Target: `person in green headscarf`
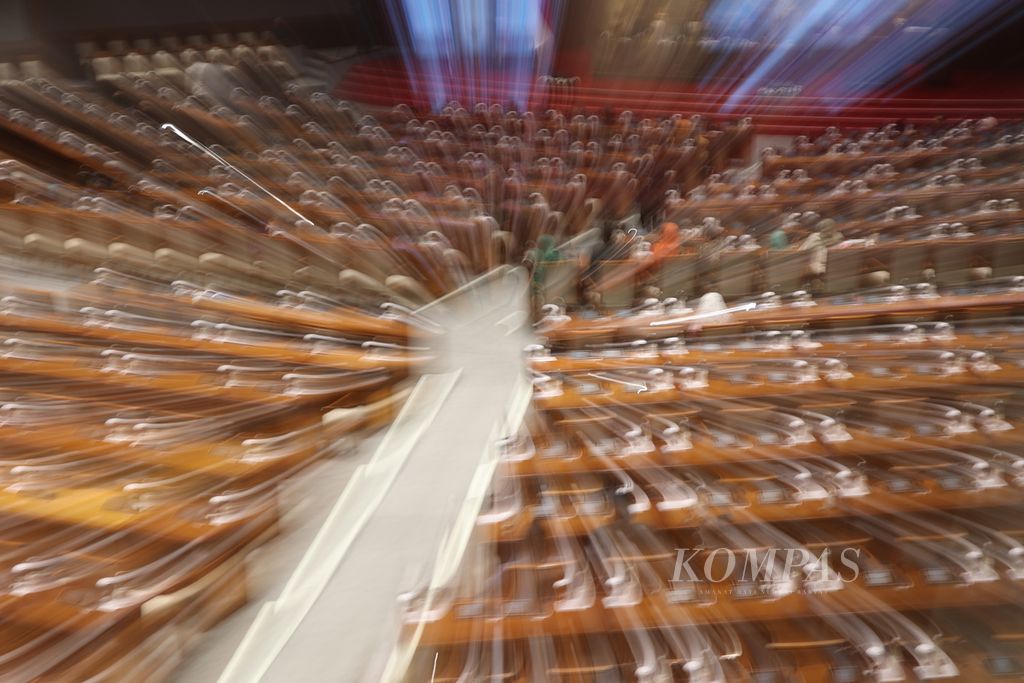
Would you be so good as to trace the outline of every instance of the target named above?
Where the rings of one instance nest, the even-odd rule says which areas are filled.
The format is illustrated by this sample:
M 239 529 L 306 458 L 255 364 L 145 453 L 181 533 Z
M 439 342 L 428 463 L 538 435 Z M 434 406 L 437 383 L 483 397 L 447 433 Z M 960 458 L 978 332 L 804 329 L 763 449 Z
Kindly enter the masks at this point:
M 560 256 L 559 252 L 555 245 L 555 237 L 549 234 L 539 236 L 537 247 L 529 250 L 524 260 L 526 264 L 532 271 L 531 289 L 532 299 L 535 315 L 543 303 L 542 298 L 542 289 L 545 278 L 547 265 L 558 260 Z
M 560 255 L 555 243 L 555 237 L 549 234 L 544 234 L 539 237 L 538 246 L 528 252 L 527 260 L 533 269 L 533 280 L 534 286 L 538 288 L 543 284 L 546 267 L 548 263 L 556 261 L 560 259 Z
M 789 245 L 787 231 L 787 226 L 780 226 L 771 232 L 769 238 L 769 249 L 778 250 L 786 249 Z

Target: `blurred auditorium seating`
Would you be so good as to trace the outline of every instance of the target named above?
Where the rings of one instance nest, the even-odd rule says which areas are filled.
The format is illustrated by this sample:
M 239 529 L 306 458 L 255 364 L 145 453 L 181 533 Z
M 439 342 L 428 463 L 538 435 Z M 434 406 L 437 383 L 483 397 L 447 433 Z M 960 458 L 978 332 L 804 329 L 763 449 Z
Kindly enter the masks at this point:
M 528 350 L 535 391 L 535 412 L 504 450 L 502 470 L 477 524 L 484 545 L 442 595 L 413 597 L 406 613 L 409 626 L 426 622 L 407 681 L 439 671 L 441 681 L 474 674 L 520 680 L 577 676 L 581 680 L 837 681 L 958 679 L 995 680 L 1022 673 L 1019 646 L 1021 560 L 1020 385 L 1019 345 L 1024 299 L 1018 282 L 977 285 L 939 297 L 927 289 L 886 288 L 843 298 L 788 301 L 702 320 L 675 303 L 589 321 L 551 312 L 540 321 L 541 343 Z M 814 559 L 795 567 L 776 554 L 759 556 L 767 573 L 755 576 L 746 553 L 798 548 Z M 845 548 L 852 564 L 839 562 Z
M 770 110 L 720 126 L 705 101 L 682 94 L 608 117 L 551 110 L 520 113 L 482 104 L 427 114 L 401 104 L 374 110 L 292 86 L 299 72 L 284 49 L 249 36 L 192 36 L 79 46 L 96 80 L 89 88 L 11 64 L 0 87 L 0 249 L 7 283 L 0 304 L 3 431 L 10 449 L 0 470 L 5 582 L 0 673 L 15 680 L 158 679 L 167 676 L 184 645 L 246 599 L 245 556 L 277 531 L 277 485 L 363 428 L 385 422 L 403 399 L 403 382 L 430 353 L 419 344 L 437 331 L 412 310 L 507 262 L 535 267 L 538 343 L 526 358 L 535 393 L 528 423 L 503 447 L 502 470 L 476 526 L 484 541 L 440 597 L 414 594 L 405 606 L 408 623 L 424 626 L 407 680 L 703 680 L 816 681 L 961 676 L 971 681 L 1024 671 L 1018 651 L 1024 531 L 1020 529 L 1024 271 L 1020 121 L 973 121 L 933 126 L 925 105 L 850 114 L 821 136 L 766 153 L 754 170 L 731 166 L 756 129 L 810 131 L 822 113 L 779 123 Z M 857 550 L 858 578 L 843 584 L 821 566 L 776 566 L 760 581 L 692 582 L 677 572 L 677 548 L 697 549 L 702 567 L 715 549 L 767 548 Z M 222 65 L 231 87 L 221 92 L 192 91 L 190 67 Z M 680 226 L 680 244 L 663 259 L 651 248 L 662 222 Z M 592 267 L 599 234 L 617 229 L 622 251 Z M 823 272 L 810 268 L 827 219 L 832 223 Z M 559 257 L 538 261 L 541 237 L 553 237 Z M 386 80 L 363 99 L 393 97 Z M 784 249 L 768 241 L 777 229 L 788 236 Z M 614 102 L 583 91 L 595 108 Z
M 816 156 L 795 156 L 770 152 L 763 158 L 760 180 L 729 181 L 733 171 L 717 174 L 689 191 L 685 200 L 672 191 L 663 211 L 664 220 L 678 224 L 686 236 L 681 253 L 657 265 L 660 294 L 680 299 L 718 290 L 728 299 L 770 291 L 783 294 L 809 288 L 807 280 L 811 250 L 800 245 L 823 217 L 835 221 L 836 241 L 827 246 L 827 265 L 817 293 L 833 295 L 851 292 L 872 284 L 932 282 L 944 286 L 988 278 L 1024 275 L 1020 258 L 1022 215 L 1020 210 L 1024 181 L 1020 168 L 1024 140 L 1014 126 L 976 139 L 966 129 L 954 128 L 928 140 L 912 139 L 895 148 L 892 140 L 872 142 L 873 133 L 863 134 L 868 143 L 847 142 L 848 150 L 832 150 Z M 566 303 L 573 279 L 562 277 L 558 286 L 544 289 L 544 303 Z M 775 229 L 791 227 L 789 248 L 779 250 L 768 247 L 768 237 Z M 646 264 L 636 255 L 615 266 L 641 272 Z M 633 294 L 620 295 L 630 302 L 641 296 L 641 278 L 633 278 Z M 708 223 L 722 230 L 706 240 Z M 700 277 L 679 277 L 685 271 L 700 273 Z M 835 140 L 838 132 L 821 137 Z M 547 272 L 559 272 L 558 264 Z
M 322 209 L 352 221 L 333 231 L 293 228 L 293 211 L 269 198 L 272 187 L 321 222 L 320 209 L 295 197 L 312 186 L 285 188 L 293 173 L 314 173 L 317 154 L 311 146 L 273 149 L 314 120 L 358 150 L 358 129 L 347 108 L 326 100 L 306 104 L 319 113 L 286 127 L 285 104 L 251 99 L 250 128 L 259 120 L 268 134 L 232 132 L 237 114 L 211 115 L 212 107 L 158 76 L 113 70 L 99 87 L 114 86 L 120 106 L 94 90 L 58 80 L 6 80 L 1 86 L 3 145 L 0 238 L 4 285 L 0 308 L 4 458 L 0 507 L 5 574 L 0 677 L 6 680 L 164 680 L 194 638 L 245 602 L 248 592 L 246 557 L 278 532 L 280 483 L 320 459 L 347 451 L 355 433 L 387 423 L 404 399 L 404 380 L 424 356 L 410 347 L 410 324 L 400 308 L 377 310 L 378 302 L 420 303 L 455 285 L 419 271 L 442 257 L 442 236 L 422 253 L 413 239 L 403 257 L 383 247 L 384 236 L 338 202 Z M 252 184 L 229 161 L 281 169 Z M 160 124 L 174 121 L 211 147 L 191 145 Z M 410 273 L 417 286 L 392 292 L 383 282 Z M 352 125 L 354 145 L 341 131 Z M 119 64 L 132 65 L 129 51 Z

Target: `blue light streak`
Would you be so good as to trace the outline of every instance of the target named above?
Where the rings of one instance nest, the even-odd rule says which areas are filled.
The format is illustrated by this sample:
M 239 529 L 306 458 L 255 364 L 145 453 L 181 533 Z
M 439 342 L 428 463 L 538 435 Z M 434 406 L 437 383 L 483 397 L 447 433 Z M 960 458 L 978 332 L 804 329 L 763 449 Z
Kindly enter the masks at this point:
M 409 77 L 417 97 L 437 111 L 454 99 L 469 107 L 477 103 L 512 103 L 521 110 L 527 108 L 534 80 L 539 73 L 547 73 L 551 51 L 539 50 L 540 42 L 550 36 L 546 28 L 541 0 L 505 0 L 498 2 L 479 0 L 388 0 L 388 8 Z

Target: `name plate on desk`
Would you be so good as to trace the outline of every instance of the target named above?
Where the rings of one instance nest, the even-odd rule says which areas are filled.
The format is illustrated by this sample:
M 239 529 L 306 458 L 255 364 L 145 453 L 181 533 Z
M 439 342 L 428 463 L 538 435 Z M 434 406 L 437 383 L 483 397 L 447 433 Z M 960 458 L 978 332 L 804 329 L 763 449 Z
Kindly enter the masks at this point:
M 468 603 L 458 606 L 456 613 L 457 617 L 461 619 L 473 619 L 482 617 L 484 613 L 484 607 L 483 603 Z
M 712 493 L 708 501 L 709 505 L 720 507 L 727 506 L 731 506 L 736 504 L 730 493 L 717 491 Z
M 673 582 L 672 587 L 667 593 L 666 597 L 669 603 L 677 604 L 682 603 L 693 602 L 697 600 L 697 592 L 695 587 L 691 583 Z
M 516 615 L 527 614 L 530 610 L 530 601 L 521 599 L 507 602 L 505 605 L 505 614 Z
M 735 445 L 737 442 L 736 438 L 731 434 L 727 432 L 718 432 L 716 431 L 712 433 L 714 442 L 716 447 L 727 447 Z
M 541 450 L 539 454 L 541 458 L 561 458 L 566 456 L 568 452 L 567 445 L 563 442 L 557 442 L 549 445 Z
M 924 491 L 910 479 L 902 478 L 892 478 L 887 481 L 886 485 L 890 492 L 897 493 L 919 492 Z
M 949 475 L 940 477 L 937 481 L 942 490 L 951 491 L 965 490 L 974 487 L 969 486 L 967 481 L 957 476 Z
M 865 575 L 865 583 L 869 586 L 884 586 L 891 585 L 894 580 L 891 572 L 887 569 L 875 569 L 868 571 Z
M 930 567 L 932 568 L 927 568 L 922 572 L 927 583 L 934 584 L 945 584 L 954 582 L 955 577 L 949 570 L 943 567 Z

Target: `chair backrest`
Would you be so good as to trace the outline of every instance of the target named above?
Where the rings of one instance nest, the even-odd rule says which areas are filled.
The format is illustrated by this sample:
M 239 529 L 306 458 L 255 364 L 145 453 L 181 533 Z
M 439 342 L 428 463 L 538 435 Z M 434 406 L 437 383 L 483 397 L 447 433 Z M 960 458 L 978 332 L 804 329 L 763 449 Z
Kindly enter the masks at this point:
M 896 244 L 892 249 L 889 260 L 891 276 L 891 281 L 896 284 L 903 284 L 921 282 L 923 278 L 923 272 L 932 244 L 919 242 Z
M 248 45 L 242 44 L 243 45 L 238 45 L 231 49 L 232 56 L 236 62 L 240 62 L 244 59 L 251 62 L 254 62 L 258 60 L 257 54 L 253 48 Z
M 182 66 L 177 57 L 173 54 L 165 50 L 159 50 L 152 55 L 150 60 L 154 68 L 171 68 L 180 69 Z
M 197 62 L 204 61 L 205 55 L 195 48 L 190 47 L 183 50 L 180 54 L 180 60 L 183 66 L 188 66 Z
M 111 56 L 95 57 L 92 61 L 93 72 L 97 76 L 104 76 L 118 74 L 123 72 L 123 66 L 121 60 L 116 57 Z
M 220 47 L 213 47 L 206 51 L 206 61 L 211 63 L 230 64 L 232 61 L 232 56 L 228 51 Z
M 541 285 L 541 298 L 543 303 L 563 303 L 567 305 L 574 305 L 578 303 L 578 291 L 577 286 L 580 272 L 578 263 L 574 260 L 552 262 L 545 264 L 544 269 L 543 281 Z
M 767 252 L 764 259 L 765 285 L 768 291 L 773 291 L 780 294 L 788 293 L 802 289 L 802 277 L 808 272 L 811 254 L 810 250 L 787 249 Z
M 993 277 L 1003 277 L 1017 275 L 1024 275 L 1024 239 L 1018 239 L 999 245 L 993 252 Z
M 825 292 L 829 295 L 845 293 L 856 289 L 860 281 L 860 271 L 864 256 L 864 248 L 849 248 L 847 249 L 833 249 L 829 250 L 825 280 Z
M 606 307 L 623 307 L 631 305 L 635 297 L 636 281 L 636 275 L 639 265 L 634 261 L 628 260 L 626 261 L 613 261 L 605 262 L 601 271 L 597 288 L 601 293 L 602 305 Z
M 935 246 L 934 250 L 936 283 L 941 286 L 963 283 L 970 281 L 971 277 L 972 259 L 979 250 L 977 244 L 972 244 L 972 240 L 966 239 L 965 241 L 957 243 L 944 242 Z
M 275 45 L 261 45 L 256 50 L 259 57 L 264 60 L 269 61 L 283 61 L 286 59 L 283 55 L 279 47 Z
M 698 257 L 694 254 L 671 257 L 663 262 L 660 273 L 659 286 L 663 297 L 673 297 L 685 300 L 692 297 L 695 293 L 695 281 L 698 269 Z
M 20 62 L 20 70 L 24 78 L 54 78 L 55 72 L 51 69 L 41 60 L 28 60 Z
M 149 59 L 142 55 L 132 52 L 125 56 L 123 60 L 123 65 L 126 72 L 131 73 L 144 73 L 152 70 L 152 66 Z
M 716 269 L 717 283 L 716 290 L 727 299 L 751 295 L 755 292 L 754 281 L 759 259 L 759 251 L 749 250 L 751 251 L 727 252 L 721 254 Z

